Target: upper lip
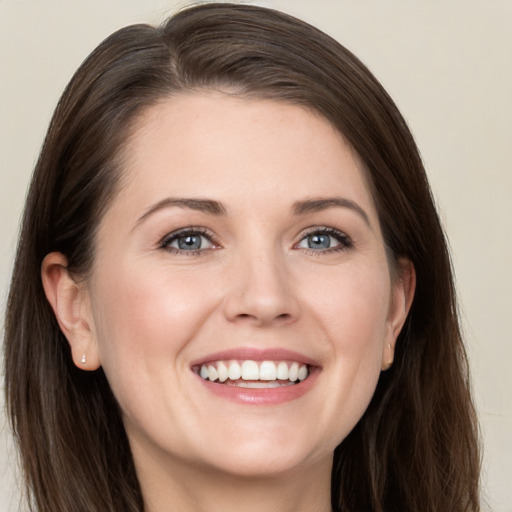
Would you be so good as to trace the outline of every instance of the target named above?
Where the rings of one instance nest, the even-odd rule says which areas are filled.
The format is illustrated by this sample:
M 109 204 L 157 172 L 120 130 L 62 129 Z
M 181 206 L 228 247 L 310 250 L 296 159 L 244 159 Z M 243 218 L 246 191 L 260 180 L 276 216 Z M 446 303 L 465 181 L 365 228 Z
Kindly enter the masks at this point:
M 285 360 L 294 361 L 311 366 L 320 366 L 318 362 L 308 356 L 292 350 L 281 348 L 266 348 L 264 349 L 252 347 L 236 347 L 238 348 L 224 350 L 209 354 L 192 362 L 190 366 L 196 366 L 217 361 L 240 360 L 246 360 L 263 361 L 267 360 L 274 361 L 281 361 Z

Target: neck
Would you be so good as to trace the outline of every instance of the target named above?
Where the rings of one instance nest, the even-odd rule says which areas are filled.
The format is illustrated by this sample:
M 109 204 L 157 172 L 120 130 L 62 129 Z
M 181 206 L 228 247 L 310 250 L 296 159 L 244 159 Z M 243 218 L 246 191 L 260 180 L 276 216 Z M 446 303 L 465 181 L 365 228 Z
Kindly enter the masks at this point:
M 170 508 L 184 512 L 262 512 L 270 510 L 274 512 L 331 512 L 330 491 L 331 461 L 323 461 L 305 468 L 293 470 L 283 474 L 262 477 L 233 475 L 210 469 L 203 469 L 184 464 L 168 465 L 164 468 L 138 467 L 138 474 L 145 501 L 145 512 L 167 512 Z

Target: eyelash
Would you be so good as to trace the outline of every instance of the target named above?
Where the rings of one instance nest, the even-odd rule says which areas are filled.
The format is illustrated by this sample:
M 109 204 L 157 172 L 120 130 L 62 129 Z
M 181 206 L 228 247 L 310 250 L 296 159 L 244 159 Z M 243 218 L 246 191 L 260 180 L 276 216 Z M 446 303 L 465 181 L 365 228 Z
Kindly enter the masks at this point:
M 168 234 L 159 242 L 159 248 L 163 249 L 173 254 L 191 256 L 197 256 L 207 251 L 215 250 L 220 247 L 212 233 L 207 229 L 203 227 L 187 227 Z M 331 254 L 336 252 L 345 251 L 353 247 L 353 243 L 349 236 L 342 232 L 336 229 L 327 227 L 314 227 L 301 234 L 301 239 L 292 247 L 301 249 L 307 253 L 317 256 L 328 253 Z M 171 244 L 183 236 L 198 236 L 203 237 L 209 240 L 213 247 L 205 248 L 201 248 L 194 250 L 187 250 L 171 247 Z M 310 235 L 325 235 L 333 238 L 340 244 L 333 247 L 322 249 L 301 248 L 297 246 Z
M 213 234 L 208 229 L 201 227 L 187 227 L 168 234 L 159 242 L 159 248 L 163 249 L 173 254 L 191 256 L 197 256 L 205 252 L 217 249 L 220 246 L 215 241 Z M 205 238 L 207 238 L 213 247 L 207 248 L 202 248 L 195 250 L 184 250 L 170 246 L 170 244 L 184 236 L 199 236 Z
M 300 240 L 295 246 L 296 246 L 309 236 L 314 235 L 325 235 L 334 238 L 339 244 L 339 245 L 321 250 L 302 248 L 308 253 L 317 256 L 324 254 L 330 254 L 348 250 L 353 247 L 353 243 L 350 237 L 344 233 L 336 229 L 328 227 L 312 227 L 302 234 Z

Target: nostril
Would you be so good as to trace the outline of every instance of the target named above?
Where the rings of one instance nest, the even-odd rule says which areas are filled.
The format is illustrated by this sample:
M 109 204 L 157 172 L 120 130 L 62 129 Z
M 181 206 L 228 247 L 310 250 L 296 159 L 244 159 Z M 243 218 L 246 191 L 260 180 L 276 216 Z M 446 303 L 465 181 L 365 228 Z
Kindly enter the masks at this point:
M 257 315 L 258 314 L 243 313 L 239 313 L 231 320 L 244 322 L 242 323 L 249 322 L 256 324 L 265 324 L 271 322 L 276 322 L 279 324 L 285 324 L 293 319 L 293 315 L 288 313 L 279 314 L 273 317 L 272 318 L 270 314 L 267 318 L 263 314 Z
M 262 284 L 258 287 L 246 285 L 246 289 L 237 289 L 227 295 L 223 305 L 225 315 L 228 320 L 232 322 L 253 323 L 256 325 L 265 325 L 273 322 L 277 322 L 281 325 L 291 322 L 298 318 L 299 314 L 299 310 L 298 303 L 293 295 L 281 287 L 277 287 L 274 282 L 273 287 L 269 285 L 265 286 Z

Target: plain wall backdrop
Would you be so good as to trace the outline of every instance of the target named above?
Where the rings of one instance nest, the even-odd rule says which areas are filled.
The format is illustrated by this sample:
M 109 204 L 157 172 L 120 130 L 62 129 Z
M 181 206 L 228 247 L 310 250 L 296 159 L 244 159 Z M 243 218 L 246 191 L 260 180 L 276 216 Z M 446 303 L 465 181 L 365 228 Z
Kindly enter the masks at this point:
M 512 305 L 512 91 L 512 0 L 270 0 L 256 3 L 283 10 L 318 26 L 350 49 L 367 64 L 395 100 L 409 124 L 419 145 L 451 245 L 460 299 L 461 314 L 468 347 L 484 446 L 483 489 L 488 505 L 483 504 L 483 511 L 512 512 L 512 333 L 510 309 Z M 71 2 L 63 0 L 0 0 L 0 328 L 3 334 L 3 315 L 25 192 L 52 112 L 62 91 L 79 64 L 101 40 L 116 29 L 132 23 L 145 22 L 156 24 L 187 2 L 155 0 L 92 0 Z M 0 419 L 0 512 L 19 512 L 19 480 L 16 476 L 16 459 L 2 409 Z

